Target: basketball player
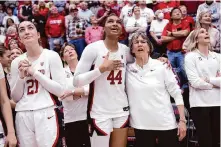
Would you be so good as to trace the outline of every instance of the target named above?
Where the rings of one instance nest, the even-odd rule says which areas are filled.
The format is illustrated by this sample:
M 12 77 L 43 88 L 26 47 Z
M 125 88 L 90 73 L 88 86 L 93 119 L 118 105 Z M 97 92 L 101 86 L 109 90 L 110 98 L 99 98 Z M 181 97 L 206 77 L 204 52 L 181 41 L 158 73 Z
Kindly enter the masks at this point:
M 85 49 L 77 66 L 75 72 L 74 81 L 74 85 L 77 87 L 85 85 L 91 83 L 90 86 L 88 110 L 91 120 L 90 128 L 91 138 L 91 147 L 109 147 L 109 141 L 110 143 L 110 147 L 125 147 L 127 140 L 127 131 L 129 110 L 127 98 L 125 91 L 125 70 L 127 62 L 131 62 L 134 60 L 130 54 L 128 47 L 122 44 L 118 43 L 118 37 L 120 36 L 122 28 L 120 19 L 114 14 L 110 14 L 105 21 L 104 32 L 105 36 L 104 40 L 101 40 L 88 45 Z
M 58 119 L 56 112 L 57 109 L 55 108 L 56 102 L 53 95 L 59 97 L 63 95 L 64 91 L 65 82 L 64 75 L 64 71 L 61 60 L 58 54 L 52 51 L 43 48 L 39 43 L 40 36 L 35 26 L 32 22 L 28 21 L 22 21 L 18 27 L 18 31 L 19 37 L 21 41 L 25 46 L 27 52 L 21 55 L 12 61 L 11 70 L 11 95 L 13 99 L 17 104 L 15 110 L 17 111 L 16 118 L 16 129 L 19 143 L 21 147 L 55 147 L 58 141 L 59 136 L 59 132 Z
M 7 128 L 7 132 L 5 132 L 7 135 L 5 142 L 6 143 L 2 142 L 4 137 L 4 136 L 2 136 L 3 138 L 0 139 L 1 141 L 1 143 L 3 143 L 5 146 L 14 147 L 16 146 L 17 142 L 15 135 L 15 131 L 13 125 L 12 113 L 10 105 L 9 98 L 8 99 L 7 94 L 5 80 L 4 74 L 1 63 L 0 66 L 0 99 L 1 109 L 4 119 L 6 123 Z M 1 132 L 2 134 L 3 135 L 4 135 L 3 132 Z

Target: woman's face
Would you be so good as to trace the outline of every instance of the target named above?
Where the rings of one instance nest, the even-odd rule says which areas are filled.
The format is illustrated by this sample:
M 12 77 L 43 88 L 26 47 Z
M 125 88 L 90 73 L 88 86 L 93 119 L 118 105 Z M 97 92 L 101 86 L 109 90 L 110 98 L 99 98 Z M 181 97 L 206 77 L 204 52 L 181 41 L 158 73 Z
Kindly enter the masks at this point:
M 203 14 L 201 19 L 200 22 L 202 24 L 206 24 L 210 25 L 212 20 L 211 19 L 211 15 L 208 11 L 208 13 Z
M 33 23 L 32 23 L 28 21 L 24 21 L 20 23 L 18 30 L 20 40 L 24 45 L 28 45 L 29 43 L 29 45 L 34 43 L 38 43 L 38 39 L 40 38 L 40 34 L 38 33 L 36 28 Z
M 108 17 L 105 23 L 104 29 L 106 36 L 114 36 L 119 37 L 121 35 L 122 31 L 122 27 L 120 18 L 116 16 L 112 16 Z
M 11 50 L 15 48 L 18 48 L 18 45 L 16 41 L 11 41 L 9 45 Z
M 150 49 L 149 45 L 147 43 L 146 39 L 142 38 L 142 36 L 139 36 L 131 41 L 133 42 L 132 49 L 132 53 L 136 54 L 135 55 L 135 57 L 143 57 L 145 55 L 149 55 Z
M 6 50 L 2 57 L 0 57 L 0 63 L 1 63 L 3 67 L 10 67 L 11 60 L 10 59 L 10 53 L 11 55 L 10 50 Z
M 139 16 L 140 14 L 140 9 L 137 5 L 134 9 L 134 12 L 133 12 L 135 16 Z
M 70 46 L 66 46 L 63 52 L 63 60 L 67 62 L 68 63 L 71 61 L 75 60 L 75 58 L 76 60 L 78 56 L 75 50 L 76 49 Z
M 45 6 L 45 2 L 43 1 L 39 1 L 39 5 L 40 7 L 44 7 Z
M 209 44 L 210 42 L 210 37 L 207 31 L 205 30 L 207 29 L 201 28 L 199 31 L 199 33 L 197 37 L 197 40 L 198 44 Z
M 7 23 L 10 27 L 11 26 L 15 23 L 10 19 L 7 19 Z
M 10 60 L 12 61 L 17 57 L 23 53 L 19 50 L 20 49 L 15 48 L 11 50 Z

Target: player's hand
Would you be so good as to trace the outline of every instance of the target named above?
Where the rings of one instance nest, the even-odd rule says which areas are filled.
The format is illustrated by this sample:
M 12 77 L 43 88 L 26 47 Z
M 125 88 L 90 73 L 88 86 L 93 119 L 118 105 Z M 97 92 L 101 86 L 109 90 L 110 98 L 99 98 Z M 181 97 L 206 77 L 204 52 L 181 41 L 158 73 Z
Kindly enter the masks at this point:
M 21 60 L 18 65 L 19 75 L 22 80 L 27 74 L 27 70 L 26 72 L 27 68 L 31 65 L 30 64 L 27 60 Z
M 62 100 L 74 94 L 73 93 L 71 90 L 66 90 L 62 96 L 59 98 Z
M 102 73 L 106 71 L 118 70 L 121 66 L 121 61 L 119 60 L 111 60 L 107 59 L 109 58 L 109 51 L 107 55 L 106 55 L 102 65 L 99 67 L 100 72 Z
M 17 140 L 15 136 L 15 133 L 8 133 L 7 137 L 6 138 L 4 147 L 16 147 L 17 143 Z
M 185 138 L 186 134 L 187 127 L 186 129 L 186 123 L 182 122 L 181 120 L 178 125 L 178 130 L 177 134 L 179 137 L 179 141 L 180 141 L 184 140 L 182 139 Z
M 167 68 L 172 69 L 172 67 L 169 60 L 167 58 L 163 57 L 159 57 L 158 60 L 162 62 L 164 62 L 164 64 L 167 64 Z

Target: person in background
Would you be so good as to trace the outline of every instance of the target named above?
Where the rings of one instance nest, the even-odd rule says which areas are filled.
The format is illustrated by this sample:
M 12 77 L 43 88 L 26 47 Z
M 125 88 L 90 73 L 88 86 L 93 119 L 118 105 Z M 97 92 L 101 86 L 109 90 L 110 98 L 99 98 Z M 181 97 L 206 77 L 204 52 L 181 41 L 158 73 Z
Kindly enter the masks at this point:
M 177 83 L 176 77 L 171 69 L 168 69 L 167 65 L 160 61 L 152 58 L 150 56 L 153 51 L 153 47 L 151 43 L 145 33 L 136 32 L 130 41 L 130 45 L 129 45 L 131 54 L 135 57 L 135 62 L 131 64 L 127 64 L 126 81 L 126 89 L 128 97 L 130 110 L 130 123 L 131 127 L 135 128 L 136 147 L 155 147 L 156 138 L 158 139 L 158 143 L 160 147 L 179 147 L 179 141 L 182 141 L 186 134 L 186 120 L 184 112 L 184 106 L 183 99 L 180 88 Z M 177 124 L 172 105 L 170 100 L 170 96 L 173 97 L 178 108 L 179 113 L 180 117 L 178 125 Z
M 11 48 L 10 50 L 11 52 L 10 59 L 11 63 L 14 59 L 24 53 L 23 52 L 20 48 Z
M 17 26 L 19 23 L 18 17 L 13 15 L 12 12 L 12 8 L 8 7 L 6 10 L 7 14 L 3 19 L 2 23 L 6 28 L 7 19 L 9 18 L 13 19 L 14 22 Z
M 176 7 L 172 9 L 170 14 L 171 18 L 171 20 L 165 27 L 162 33 L 162 41 L 163 43 L 167 43 L 167 52 L 168 58 L 171 64 L 174 69 L 180 80 L 180 84 L 181 88 L 183 91 L 187 88 L 188 88 L 186 75 L 184 69 L 184 56 L 182 52 L 182 45 L 185 39 L 188 35 L 190 31 L 189 24 L 184 23 L 182 20 L 182 15 L 181 10 L 177 7 Z
M 39 12 L 38 10 L 39 14 L 45 17 L 45 19 L 47 19 L 49 11 L 50 10 L 46 7 L 45 2 L 44 0 L 39 0 L 39 2 L 38 6 Z
M 68 29 L 67 30 L 68 26 L 68 25 L 71 20 L 72 22 L 72 20 L 74 16 L 71 15 L 73 15 L 73 11 L 76 7 L 76 5 L 72 4 L 70 4 L 68 8 L 68 15 L 65 16 L 65 21 L 66 35 L 66 39 L 69 43 L 70 39 L 68 35 L 68 31 L 67 33 Z
M 85 33 L 85 40 L 87 44 L 89 44 L 96 41 L 101 40 L 103 36 L 103 27 L 99 26 L 98 25 L 98 21 L 95 15 L 93 15 L 90 17 L 90 21 L 92 26 L 86 28 Z
M 14 26 L 16 29 L 16 24 L 15 24 L 13 19 L 9 18 L 8 18 L 6 22 L 6 28 L 7 30 L 10 26 Z
M 81 1 L 80 8 L 78 14 L 79 18 L 81 18 L 87 20 L 88 24 L 90 22 L 90 18 L 93 14 L 91 10 L 88 9 L 88 3 L 84 1 L 82 3 Z
M 28 20 L 30 16 L 31 18 L 32 16 L 32 4 L 30 0 L 26 0 L 25 2 L 24 0 L 24 5 L 21 7 L 20 12 L 20 19 L 21 21 Z
M 201 12 L 208 11 L 211 13 L 211 17 L 212 25 L 216 27 L 219 31 L 220 29 L 220 14 L 221 16 L 220 12 L 221 10 L 220 5 L 221 4 L 213 0 L 205 0 L 205 2 L 199 5 L 197 10 L 196 21 L 200 20 L 199 19 L 199 15 Z
M 18 37 L 17 28 L 13 26 L 10 26 L 7 30 L 6 35 L 6 39 L 4 44 L 6 48 L 8 48 L 8 44 L 11 39 L 18 40 Z
M 155 15 L 156 19 L 151 22 L 150 28 L 149 33 L 150 31 L 151 38 L 154 48 L 154 52 L 157 52 L 161 54 L 161 55 L 166 54 L 166 47 L 164 43 L 162 41 L 161 36 L 162 38 L 162 33 L 164 29 L 164 28 L 167 24 L 169 21 L 166 19 L 164 19 L 164 12 L 163 14 L 162 10 L 157 10 L 155 13 Z
M 93 0 L 95 1 L 91 1 L 89 2 L 90 6 L 89 8 L 96 17 L 98 12 L 98 11 L 103 8 L 101 7 L 99 1 L 97 0 Z
M 197 28 L 202 28 L 207 29 L 205 30 L 209 33 L 210 37 L 210 41 L 212 48 L 212 50 L 218 53 L 220 53 L 220 34 L 219 30 L 215 28 L 212 26 L 211 13 L 208 11 L 203 11 L 205 12 L 201 12 L 198 17 L 199 17 L 197 22 L 196 25 Z M 183 50 L 187 51 L 188 53 L 188 48 L 190 41 L 191 43 L 190 37 L 193 32 L 193 30 L 186 39 L 183 44 Z
M 62 46 L 60 39 L 56 39 L 53 41 L 54 49 L 53 50 L 59 54 Z
M 221 81 L 220 66 L 221 65 L 220 54 L 213 52 L 210 43 L 210 39 L 211 37 L 205 28 L 200 28 L 195 30 L 190 35 L 190 40 L 188 48 L 189 52 L 185 57 L 185 62 L 184 64 L 190 87 L 190 94 L 189 98 L 191 110 L 191 117 L 193 120 L 198 138 L 199 146 L 202 147 L 220 147 L 220 105 L 221 107 L 220 100 L 221 100 L 220 93 L 220 85 Z
M 54 48 L 53 44 L 53 40 L 58 39 L 60 39 L 62 44 L 63 44 L 64 41 L 63 38 L 65 34 L 65 21 L 64 16 L 60 15 L 58 12 L 58 11 L 57 7 L 53 6 L 50 11 L 51 13 L 47 20 L 45 27 L 45 31 L 46 35 L 48 38 L 48 39 L 50 50 L 53 50 Z
M 133 16 L 132 10 L 134 6 L 134 0 L 129 0 L 127 4 L 123 7 L 120 14 L 120 18 L 123 22 L 123 25 L 126 26 L 128 19 L 129 18 Z
M 150 24 L 154 18 L 154 13 L 152 9 L 148 8 L 147 7 L 146 0 L 141 0 L 140 2 L 139 0 L 139 4 L 138 2 L 140 9 L 140 13 L 141 17 L 145 18 L 147 23 Z
M 8 96 L 7 97 L 7 92 L 6 87 L 5 78 L 3 70 L 1 63 L 0 64 L 0 96 L 0 101 L 2 117 L 4 119 L 6 127 L 5 129 L 8 130 L 4 133 L 6 136 L 6 137 L 5 141 L 4 146 L 15 147 L 16 147 L 17 141 L 15 134 L 15 130 L 13 124 L 12 112 Z M 1 121 L 3 121 L 2 119 Z
M 134 6 L 132 10 L 132 12 L 134 16 L 128 19 L 127 23 L 125 28 L 127 33 L 129 33 L 129 41 L 132 37 L 133 33 L 140 32 L 146 32 L 147 27 L 147 23 L 145 18 L 141 17 L 140 10 L 141 9 L 137 6 Z
M 2 25 L 3 20 L 6 15 L 7 15 L 4 10 L 3 5 L 4 4 L 0 4 L 0 25 Z
M 158 1 L 155 5 L 153 9 L 154 11 L 158 10 L 162 10 L 164 14 L 164 18 L 170 20 L 171 15 L 169 14 L 171 14 L 171 10 L 176 7 L 179 7 L 180 3 L 179 1 L 170 0 L 166 0 L 164 1 Z
M 78 11 L 79 11 L 77 7 L 73 7 L 75 8 L 71 8 L 70 13 L 71 17 L 72 15 L 72 20 L 70 21 L 69 22 L 66 32 L 67 38 L 69 38 L 69 43 L 73 44 L 76 48 L 77 53 L 78 55 L 79 60 L 80 58 L 82 53 L 86 45 L 85 38 L 85 30 L 88 26 L 88 25 L 87 21 L 81 18 L 80 19 L 78 15 Z
M 53 0 L 53 5 L 58 8 L 58 12 L 62 15 L 66 14 L 65 13 L 65 10 L 64 9 L 67 1 L 65 0 L 60 1 L 62 0 Z
M 65 133 L 66 145 L 69 147 L 90 147 L 90 140 L 88 128 L 87 113 L 88 95 L 89 91 L 89 87 L 88 85 L 81 87 L 74 87 L 73 84 L 73 76 L 75 72 L 76 67 L 78 63 L 78 59 L 77 54 L 75 48 L 75 46 L 71 44 L 65 43 L 62 47 L 60 54 L 61 58 L 63 61 L 64 68 L 67 87 L 65 93 L 61 98 L 64 109 L 64 113 Z
M 103 1 L 104 5 L 103 8 L 98 11 L 97 15 L 99 26 L 100 24 L 103 28 L 104 24 L 105 23 L 103 23 L 106 17 L 112 13 L 115 13 L 118 17 L 119 15 L 116 10 L 114 10 L 111 8 L 112 4 L 112 0 L 105 0 Z
M 190 16 L 187 14 L 188 10 L 187 12 L 187 7 L 184 5 L 180 5 L 179 7 L 182 13 L 182 21 L 184 21 L 184 23 L 188 23 L 190 27 L 190 31 L 194 30 L 195 26 L 195 22 L 192 16 Z
M 32 14 L 33 13 L 32 17 L 29 17 L 29 21 L 31 21 L 37 26 L 40 33 L 41 40 L 41 44 L 43 48 L 47 48 L 48 46 L 48 42 L 47 37 L 45 31 L 46 19 L 46 17 L 39 13 L 39 9 L 40 10 L 37 5 L 33 5 L 32 12 L 33 10 Z

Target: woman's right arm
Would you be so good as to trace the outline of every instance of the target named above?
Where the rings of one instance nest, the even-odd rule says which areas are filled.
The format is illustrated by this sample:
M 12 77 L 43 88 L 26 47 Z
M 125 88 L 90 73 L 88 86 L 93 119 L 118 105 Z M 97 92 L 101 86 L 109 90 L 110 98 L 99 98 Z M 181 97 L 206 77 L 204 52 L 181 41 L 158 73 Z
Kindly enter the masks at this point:
M 19 60 L 16 60 L 16 59 L 12 61 L 11 68 L 11 79 L 10 83 L 11 91 L 11 96 L 14 101 L 17 102 L 22 98 L 24 92 L 25 80 L 20 78 L 19 74 L 18 65 Z
M 84 50 L 84 52 L 83 52 L 80 60 L 77 65 L 74 76 L 73 81 L 73 85 L 76 87 L 81 87 L 85 85 L 89 84 L 101 75 L 99 68 L 93 69 L 93 63 L 97 55 L 96 50 L 97 49 L 90 46 L 92 45 L 88 45 Z

